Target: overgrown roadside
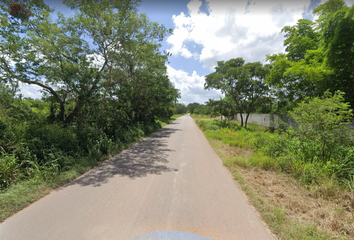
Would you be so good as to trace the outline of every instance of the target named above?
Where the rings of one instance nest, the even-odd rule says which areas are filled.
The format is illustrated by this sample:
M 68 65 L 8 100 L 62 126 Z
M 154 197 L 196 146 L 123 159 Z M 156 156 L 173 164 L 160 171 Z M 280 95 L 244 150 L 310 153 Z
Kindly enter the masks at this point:
M 80 159 L 70 170 L 63 171 L 53 177 L 47 176 L 42 176 L 39 174 L 34 174 L 34 177 L 25 181 L 19 181 L 11 185 L 5 190 L 0 191 L 0 222 L 3 222 L 7 218 L 18 212 L 34 202 L 49 194 L 53 190 L 62 186 L 73 180 L 108 159 L 141 140 L 143 138 L 139 138 L 125 144 L 118 148 L 112 149 L 108 155 L 102 156 L 97 160 L 89 157 Z M 162 128 L 182 115 L 173 115 L 170 120 L 158 121 L 158 122 Z
M 341 186 L 335 182 L 330 180 L 324 181 L 320 184 L 305 184 L 292 175 L 282 171 L 275 160 L 251 147 L 250 142 L 256 141 L 257 136 L 256 130 L 250 134 L 244 133 L 235 134 L 241 128 L 232 128 L 239 123 L 228 123 L 224 121 L 198 120 L 197 124 L 200 128 L 218 155 L 249 198 L 250 202 L 255 206 L 260 213 L 263 219 L 268 225 L 277 239 L 353 239 L 354 235 L 354 229 L 353 225 L 354 217 L 354 195 L 348 188 Z M 265 139 L 269 142 L 273 139 Z M 243 134 L 244 139 L 240 139 Z

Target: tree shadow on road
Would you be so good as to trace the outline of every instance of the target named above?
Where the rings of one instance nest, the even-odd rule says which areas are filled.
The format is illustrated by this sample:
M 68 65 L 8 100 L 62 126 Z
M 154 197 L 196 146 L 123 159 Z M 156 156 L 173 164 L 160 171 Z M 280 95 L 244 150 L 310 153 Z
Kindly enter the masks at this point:
M 84 186 L 99 186 L 102 184 L 107 183 L 109 179 L 117 175 L 126 176 L 132 179 L 144 177 L 150 174 L 156 174 L 160 175 L 164 172 L 177 171 L 177 169 L 173 169 L 166 166 L 167 162 L 168 152 L 175 151 L 167 148 L 167 143 L 166 139 L 172 134 L 177 131 L 181 131 L 182 130 L 165 127 L 152 134 L 119 154 L 104 162 L 79 178 L 66 185 L 67 186 L 78 184 Z

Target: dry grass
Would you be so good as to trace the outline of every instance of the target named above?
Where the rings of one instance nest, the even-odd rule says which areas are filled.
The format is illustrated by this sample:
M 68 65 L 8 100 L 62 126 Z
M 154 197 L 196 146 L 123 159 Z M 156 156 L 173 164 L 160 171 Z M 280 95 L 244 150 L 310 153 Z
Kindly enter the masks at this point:
M 345 192 L 338 187 L 334 187 L 332 182 L 326 183 L 321 186 L 305 186 L 301 185 L 294 179 L 282 173 L 278 173 L 273 171 L 268 171 L 257 168 L 240 166 L 236 161 L 232 162 L 230 159 L 238 156 L 246 160 L 253 153 L 249 150 L 246 150 L 224 144 L 219 140 L 213 139 L 208 139 L 214 149 L 245 192 L 249 199 L 261 214 L 263 219 L 270 227 L 275 235 L 278 239 L 354 239 L 354 194 Z

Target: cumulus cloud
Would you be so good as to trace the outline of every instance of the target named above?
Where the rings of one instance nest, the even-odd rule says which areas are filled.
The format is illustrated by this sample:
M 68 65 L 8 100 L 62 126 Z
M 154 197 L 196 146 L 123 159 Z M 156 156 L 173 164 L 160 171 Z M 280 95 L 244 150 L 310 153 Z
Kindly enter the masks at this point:
M 23 97 L 29 97 L 35 99 L 40 99 L 42 97 L 42 93 L 40 91 L 42 88 L 36 85 L 31 84 L 21 83 L 20 89 L 20 93 L 21 93 Z
M 198 60 L 202 63 L 205 68 L 212 70 L 216 65 L 216 61 L 221 60 L 226 60 L 236 57 L 242 57 L 247 61 L 264 61 L 265 55 L 284 51 L 283 43 L 284 39 L 280 32 L 283 27 L 287 25 L 295 25 L 298 19 L 302 18 L 304 13 L 309 14 L 311 9 L 319 2 L 315 0 L 300 0 L 296 1 L 284 0 L 265 1 L 245 0 L 241 1 L 215 0 L 211 0 L 207 1 L 209 13 L 201 12 L 202 1 L 198 0 L 191 0 L 187 6 L 189 10 L 189 14 L 182 13 L 173 16 L 173 21 L 175 26 L 173 34 L 166 40 L 172 47 L 168 50 L 175 56 L 180 56 L 188 58 L 192 56 L 198 56 Z M 194 42 L 202 46 L 201 52 L 193 52 L 193 49 L 186 48 L 185 42 Z
M 309 5 L 307 9 L 306 10 L 303 14 L 303 18 L 310 19 L 308 20 L 313 20 L 314 18 L 314 14 L 313 16 L 312 12 L 314 9 L 315 8 L 321 3 L 321 0 L 311 0 Z
M 214 99 L 219 99 L 220 96 L 222 96 L 221 92 L 216 90 L 211 90 L 205 91 L 204 88 L 205 77 L 200 75 L 195 71 L 191 74 L 188 73 L 182 70 L 177 70 L 167 64 L 167 73 L 169 78 L 176 88 L 178 88 L 181 92 L 181 98 L 180 102 L 186 104 L 194 102 L 202 103 L 207 102 L 209 98 Z

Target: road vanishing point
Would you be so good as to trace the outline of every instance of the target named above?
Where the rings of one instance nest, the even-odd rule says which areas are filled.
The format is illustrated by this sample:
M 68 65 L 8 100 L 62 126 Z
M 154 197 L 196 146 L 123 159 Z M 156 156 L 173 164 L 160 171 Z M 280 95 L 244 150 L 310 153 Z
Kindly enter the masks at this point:
M 189 115 L 185 115 L 110 159 L 75 180 L 52 192 L 45 197 L 4 221 L 0 226 L 0 240 L 119 240 L 178 239 L 252 240 L 263 240 L 272 239 L 271 235 L 248 202 L 207 141 L 193 120 Z M 193 236 L 204 236 L 205 238 L 193 238 Z M 168 235 L 169 230 L 175 234 Z M 182 235 L 183 232 L 191 234 Z

